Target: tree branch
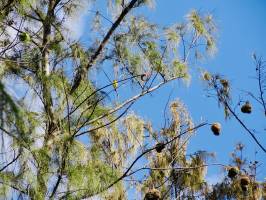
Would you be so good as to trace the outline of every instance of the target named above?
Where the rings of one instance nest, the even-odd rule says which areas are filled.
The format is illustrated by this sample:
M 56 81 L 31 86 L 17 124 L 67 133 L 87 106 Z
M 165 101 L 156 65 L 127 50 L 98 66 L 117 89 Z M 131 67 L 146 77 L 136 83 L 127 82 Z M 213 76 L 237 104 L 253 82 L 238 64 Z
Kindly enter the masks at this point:
M 157 168 L 143 167 L 136 170 L 127 175 L 128 176 L 130 176 L 140 171 L 145 170 L 163 170 L 161 171 L 174 170 L 172 169 L 176 170 L 183 171 L 196 169 L 204 167 L 213 166 L 218 166 L 227 167 L 227 165 L 222 164 L 218 163 L 214 163 L 212 164 L 207 164 L 191 167 L 181 167 L 165 168 Z
M 227 102 L 224 102 L 225 106 L 227 107 L 230 112 L 241 125 L 251 136 L 253 139 L 261 149 L 265 154 L 266 152 L 266 150 L 258 140 L 256 137 L 250 130 L 242 121 L 232 109 L 228 104 Z
M 94 195 L 100 194 L 101 193 L 109 189 L 116 184 L 122 180 L 126 177 L 127 177 L 129 172 L 132 168 L 137 162 L 137 161 L 145 155 L 152 151 L 156 149 L 156 145 L 151 148 L 148 149 L 143 152 L 138 156 L 135 159 L 124 173 L 116 180 L 108 186 L 104 188 L 95 194 Z M 166 145 L 167 145 L 171 143 L 182 136 L 183 135 L 189 132 L 197 129 L 203 126 L 207 125 L 207 123 L 202 123 L 192 128 L 190 128 L 186 130 L 178 135 L 174 137 L 170 140 L 167 142 L 163 144 Z M 86 194 L 79 199 L 82 199 L 87 198 L 87 196 Z
M 15 157 L 14 158 L 13 160 L 6 165 L 0 169 L 0 172 L 4 171 L 7 167 L 14 163 L 21 155 L 21 153 L 17 153 L 19 154 Z
M 123 10 L 120 15 L 117 19 L 113 24 L 103 39 L 98 48 L 92 56 L 87 66 L 86 67 L 87 72 L 88 70 L 88 69 L 92 67 L 96 61 L 106 45 L 112 35 L 117 28 L 125 17 L 127 15 L 137 2 L 139 0 L 132 0 Z M 81 82 L 82 78 L 80 73 L 77 73 L 74 79 L 74 82 L 71 89 L 70 94 L 74 94 L 72 93 L 77 89 Z
M 155 86 L 149 89 L 142 91 L 140 94 L 136 95 L 129 99 L 125 101 L 116 107 L 110 110 L 106 113 L 100 116 L 89 121 L 88 122 L 86 125 L 89 125 L 112 114 L 129 104 L 135 101 L 141 97 L 149 93 L 150 93 L 159 88 L 165 84 L 173 80 L 175 80 L 179 78 L 183 78 L 178 76 L 179 77 L 174 77 L 166 81 L 163 81 Z M 89 132 L 96 129 L 92 129 L 92 130 L 85 131 L 75 136 L 79 136 Z
M 142 91 L 140 94 L 136 95 L 133 97 L 125 101 L 118 106 L 106 113 L 88 122 L 88 125 L 93 123 L 98 120 L 103 118 L 117 111 L 133 101 L 134 101 L 147 94 L 150 93 L 159 88 L 165 84 L 173 80 L 175 80 L 179 78 L 183 78 L 178 76 L 179 77 L 174 77 L 166 81 L 166 82 L 164 81 L 149 89 Z
M 256 65 L 257 65 L 256 68 L 258 72 L 258 82 L 259 86 L 260 98 L 261 101 L 264 109 L 264 113 L 266 117 L 266 104 L 263 96 L 264 92 L 263 85 L 262 80 L 263 82 L 262 71 L 263 63 L 261 59 L 255 61 L 257 62 Z

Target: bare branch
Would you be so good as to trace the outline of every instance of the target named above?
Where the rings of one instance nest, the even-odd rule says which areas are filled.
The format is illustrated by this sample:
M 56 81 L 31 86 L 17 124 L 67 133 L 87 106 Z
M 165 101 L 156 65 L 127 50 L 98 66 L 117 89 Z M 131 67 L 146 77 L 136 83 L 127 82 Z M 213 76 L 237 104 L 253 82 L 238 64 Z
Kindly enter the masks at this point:
M 207 164 L 191 167 L 178 167 L 162 168 L 157 168 L 143 167 L 136 170 L 127 175 L 128 176 L 130 176 L 140 171 L 145 170 L 160 170 L 165 171 L 172 170 L 185 171 L 201 168 L 211 166 L 217 166 L 226 167 L 228 166 L 220 163 L 213 163 L 211 164 Z
M 244 123 L 237 115 L 229 105 L 227 102 L 224 102 L 224 104 L 226 107 L 235 118 L 241 125 L 251 136 L 253 139 L 261 149 L 265 154 L 266 152 L 266 150 L 258 140 L 254 134 Z
M 149 89 L 142 91 L 140 94 L 136 95 L 133 97 L 129 99 L 122 103 L 118 106 L 104 114 L 88 122 L 88 125 L 93 123 L 98 120 L 103 118 L 119 110 L 128 104 L 134 101 L 147 94 L 152 92 L 157 89 L 169 82 L 173 80 L 175 80 L 179 78 L 183 78 L 179 76 L 178 77 L 174 77 L 166 81 L 166 82 L 164 81 Z
M 263 62 L 261 58 L 257 59 L 255 59 L 256 63 L 256 69 L 258 78 L 258 82 L 260 97 L 260 99 L 262 103 L 264 109 L 264 113 L 266 117 L 266 104 L 263 94 L 264 96 L 264 90 L 266 89 L 263 89 L 263 81 L 266 81 L 266 77 L 263 77 L 263 67 L 264 69 L 265 65 L 263 65 Z
M 183 78 L 178 76 L 179 77 L 174 77 L 166 81 L 163 81 L 155 86 L 149 89 L 143 91 L 139 94 L 125 101 L 116 107 L 110 110 L 106 113 L 100 116 L 89 121 L 88 122 L 86 125 L 89 125 L 112 114 L 121 109 L 127 105 L 131 103 L 136 101 L 137 100 L 141 97 L 149 93 L 150 93 L 159 88 L 165 84 L 173 80 L 175 80 L 179 78 Z M 93 129 L 91 130 L 82 132 L 76 135 L 79 136 L 89 132 L 93 130 L 95 129 Z
M 20 154 L 19 152 L 17 156 L 13 158 L 13 160 L 6 165 L 0 169 L 0 172 L 4 171 L 6 168 L 15 162 L 16 162 L 16 161 L 21 155 L 21 151 Z

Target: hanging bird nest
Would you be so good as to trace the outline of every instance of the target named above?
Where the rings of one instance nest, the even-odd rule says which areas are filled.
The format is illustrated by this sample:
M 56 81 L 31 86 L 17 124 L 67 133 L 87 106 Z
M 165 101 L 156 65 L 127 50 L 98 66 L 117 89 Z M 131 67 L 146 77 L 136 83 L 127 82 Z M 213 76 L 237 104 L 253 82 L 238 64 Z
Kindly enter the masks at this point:
M 216 122 L 211 125 L 211 129 L 214 135 L 219 136 L 220 134 L 221 128 L 221 124 L 217 122 Z
M 250 183 L 250 180 L 248 176 L 244 175 L 242 177 L 241 175 L 240 181 L 240 185 L 243 192 L 247 192 L 248 191 L 248 187 Z
M 228 171 L 228 177 L 232 179 L 236 177 L 239 172 L 239 169 L 236 167 L 231 167 Z
M 157 153 L 161 153 L 164 148 L 165 148 L 165 144 L 160 142 L 161 143 L 158 143 L 156 144 L 155 149 L 157 152 Z
M 262 192 L 263 198 L 264 196 L 266 200 L 266 182 L 265 182 L 263 183 L 262 184 Z
M 250 184 L 250 180 L 248 176 L 244 175 L 242 176 L 241 176 L 240 180 L 240 184 L 244 186 L 248 186 Z
M 149 189 L 147 193 L 146 192 L 144 200 L 160 200 L 161 199 L 161 195 L 160 191 L 154 188 L 153 189 Z
M 252 112 L 252 108 L 251 104 L 247 101 L 241 108 L 241 112 L 249 114 Z

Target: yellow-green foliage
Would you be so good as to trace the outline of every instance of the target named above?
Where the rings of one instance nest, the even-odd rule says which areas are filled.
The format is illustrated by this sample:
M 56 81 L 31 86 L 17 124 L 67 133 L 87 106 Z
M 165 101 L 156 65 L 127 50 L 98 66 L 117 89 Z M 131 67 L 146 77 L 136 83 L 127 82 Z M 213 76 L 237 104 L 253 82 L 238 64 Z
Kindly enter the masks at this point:
M 186 158 L 186 147 L 189 138 L 192 134 L 188 134 L 177 139 L 166 147 L 165 150 L 160 153 L 154 151 L 152 155 L 146 156 L 149 160 L 149 165 L 153 170 L 150 171 L 149 175 L 142 188 L 141 187 L 142 191 L 152 186 L 156 187 L 160 186 L 161 193 L 162 193 L 173 187 L 177 187 L 178 189 L 182 190 L 182 188 L 188 188 L 188 190 L 200 190 L 202 186 L 205 174 L 205 167 L 196 167 L 201 166 L 204 162 L 202 156 L 198 155 L 190 158 L 190 160 Z M 168 139 L 176 136 L 184 130 L 190 129 L 194 126 L 191 118 L 184 104 L 178 99 L 170 103 L 169 107 L 171 116 L 169 127 L 162 130 L 162 136 Z M 179 170 L 175 170 L 175 167 L 193 168 L 191 169 Z M 154 137 L 157 141 L 159 137 Z M 193 134 L 193 131 L 189 132 Z
M 196 32 L 198 37 L 203 37 L 206 42 L 206 50 L 210 53 L 214 52 L 216 50 L 215 41 L 213 35 L 213 34 L 216 30 L 216 27 L 213 21 L 212 15 L 202 16 L 195 10 L 193 10 L 189 13 L 188 18 L 192 26 Z
M 91 133 L 90 136 L 94 143 L 91 148 L 92 154 L 95 157 L 102 155 L 104 153 L 108 162 L 112 165 L 117 166 L 123 166 L 130 156 L 134 156 L 139 148 L 143 145 L 144 127 L 144 121 L 134 114 L 133 113 L 121 119 L 120 123 L 114 123 L 109 127 L 105 127 Z M 96 126 L 101 126 L 100 119 Z M 102 152 L 96 148 L 101 148 L 105 150 Z M 108 119 L 111 120 L 113 119 Z
M 195 167 L 197 168 L 187 171 L 190 173 L 185 173 L 184 182 L 184 184 L 191 188 L 192 188 L 195 190 L 199 190 L 201 187 L 201 185 L 204 181 L 205 176 L 206 172 L 206 168 L 204 167 L 198 167 L 205 164 L 201 157 L 198 155 L 197 155 L 193 157 L 192 156 L 191 160 L 187 166 L 190 167 Z
M 17 33 L 18 37 L 14 44 L 1 58 L 0 77 L 4 80 L 23 80 L 23 90 L 12 96 L 5 90 L 4 85 L 0 82 L 1 127 L 8 140 L 8 146 L 21 154 L 18 160 L 9 167 L 15 172 L 10 172 L 9 168 L 0 173 L 0 198 L 8 198 L 16 190 L 22 190 L 23 198 L 36 199 L 58 199 L 65 194 L 67 199 L 80 199 L 95 195 L 104 199 L 126 199 L 126 186 L 136 186 L 132 184 L 125 184 L 121 181 L 108 190 L 98 194 L 122 175 L 138 155 L 160 142 L 165 143 L 173 139 L 160 153 L 152 150 L 136 163 L 129 173 L 140 167 L 153 168 L 137 172 L 143 173 L 143 188 L 162 185 L 159 192 L 163 193 L 175 187 L 189 191 L 200 189 L 192 184 L 203 182 L 204 170 L 200 168 L 177 171 L 173 168 L 184 167 L 194 167 L 203 163 L 200 157 L 186 158 L 186 147 L 193 131 L 176 138 L 182 132 L 193 127 L 192 120 L 184 104 L 179 100 L 170 103 L 170 118 L 165 118 L 165 126 L 158 131 L 133 112 L 120 116 L 123 108 L 116 111 L 115 107 L 121 103 L 119 91 L 124 83 L 128 88 L 131 81 L 137 85 L 135 92 L 140 92 L 160 82 L 176 78 L 189 79 L 190 64 L 192 52 L 203 40 L 207 44 L 203 46 L 208 50 L 213 48 L 215 40 L 212 33 L 214 25 L 211 17 L 202 17 L 194 10 L 190 15 L 189 22 L 163 28 L 156 25 L 130 11 L 110 36 L 104 37 L 107 32 L 106 19 L 114 16 L 114 21 L 130 1 L 108 0 L 111 16 L 106 16 L 97 11 L 91 11 L 95 17 L 89 23 L 93 29 L 88 41 L 77 41 L 66 27 L 68 19 L 75 19 L 75 14 L 80 15 L 79 10 L 86 7 L 87 1 L 83 0 L 64 3 L 53 1 L 20 0 L 12 2 L 12 8 L 0 13 L 0 29 L 5 37 L 1 43 L 5 49 L 13 40 L 6 32 L 7 26 L 18 26 L 17 22 L 22 22 Z M 104 71 L 110 82 L 115 80 L 117 87 L 109 86 L 99 90 L 98 86 L 105 82 L 92 75 L 103 74 L 101 67 L 106 65 L 114 64 L 115 76 L 108 70 Z M 134 8 L 152 4 L 152 0 L 136 1 Z M 144 73 L 151 77 L 146 84 L 140 78 Z M 135 77 L 127 81 L 119 82 L 123 77 Z M 133 182 L 138 175 L 126 178 Z M 49 65 L 50 69 L 49 74 L 43 71 Z M 180 175 L 177 182 L 173 172 Z M 113 98 L 114 87 L 118 98 Z M 74 85 L 78 87 L 70 92 Z M 53 187 L 57 192 L 52 194 Z M 200 48 L 202 53 L 207 50 Z M 25 101 L 31 100 L 30 105 Z M 195 31 L 197 37 L 193 38 Z
M 187 64 L 177 59 L 175 59 L 174 61 L 173 59 L 172 65 L 172 69 L 173 75 L 171 76 L 176 76 L 182 78 L 182 80 L 184 80 L 188 85 L 189 83 L 191 78 L 189 72 Z
M 9 184 L 11 184 L 16 179 L 14 173 L 12 172 L 1 172 L 0 175 L 1 182 L 0 187 L 0 197 L 4 198 L 9 194 L 11 187 L 10 189 Z
M 213 188 L 213 191 L 209 193 L 206 197 L 207 200 L 218 199 L 235 199 L 239 200 L 246 199 L 260 200 L 263 194 L 262 195 L 262 191 L 259 185 L 260 184 L 256 182 L 252 182 L 248 187 L 248 189 L 245 193 L 241 188 L 239 179 L 234 179 L 234 180 L 230 182 L 226 177 L 221 183 L 217 183 Z
M 125 131 L 123 135 L 124 139 L 124 141 L 128 141 L 126 142 L 127 148 L 129 153 L 135 153 L 135 152 L 140 145 L 142 145 L 144 137 L 144 121 L 134 114 L 132 113 L 125 118 L 122 123 L 124 124 Z
M 85 164 L 70 166 L 67 169 L 67 175 L 69 179 L 69 180 L 68 184 L 70 188 L 74 190 L 79 188 L 83 188 L 85 189 L 87 193 L 89 193 L 93 194 L 107 186 L 118 177 L 118 174 L 116 170 L 111 168 L 104 163 L 98 160 L 93 160 L 89 161 Z M 84 193 L 81 190 L 80 194 Z
M 177 45 L 180 41 L 180 36 L 176 30 L 175 31 L 175 27 L 170 27 L 169 29 L 168 27 L 165 31 L 165 34 L 168 41 L 175 43 Z
M 193 10 L 188 16 L 189 19 L 192 24 L 192 25 L 195 29 L 199 35 L 203 35 L 206 34 L 206 30 L 204 26 L 204 22 L 203 21 L 199 15 L 199 13 L 195 10 Z

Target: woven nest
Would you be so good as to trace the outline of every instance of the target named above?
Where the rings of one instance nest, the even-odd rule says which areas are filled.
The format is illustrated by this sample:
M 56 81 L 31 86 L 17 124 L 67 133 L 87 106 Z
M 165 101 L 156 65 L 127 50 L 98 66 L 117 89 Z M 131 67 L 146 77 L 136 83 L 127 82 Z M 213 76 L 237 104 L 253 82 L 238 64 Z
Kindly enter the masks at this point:
M 239 171 L 237 167 L 231 167 L 228 171 L 228 177 L 232 179 L 236 177 L 239 172 Z
M 250 103 L 248 102 L 246 102 L 241 108 L 241 112 L 249 114 L 252 112 L 252 107 Z
M 156 151 L 159 153 L 163 152 L 162 151 L 165 147 L 164 143 L 157 143 L 155 147 Z
M 155 189 L 150 189 L 145 195 L 145 196 L 144 200 L 160 200 L 161 198 L 161 194 L 159 190 Z
M 211 127 L 211 129 L 214 135 L 219 136 L 220 134 L 221 128 L 221 124 L 217 122 L 215 123 L 213 123 Z

